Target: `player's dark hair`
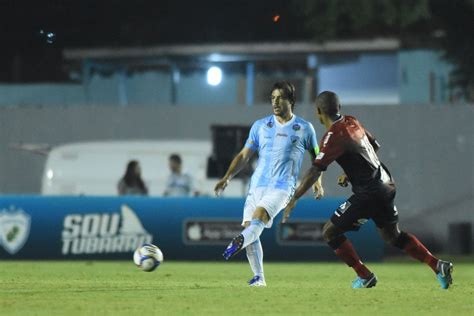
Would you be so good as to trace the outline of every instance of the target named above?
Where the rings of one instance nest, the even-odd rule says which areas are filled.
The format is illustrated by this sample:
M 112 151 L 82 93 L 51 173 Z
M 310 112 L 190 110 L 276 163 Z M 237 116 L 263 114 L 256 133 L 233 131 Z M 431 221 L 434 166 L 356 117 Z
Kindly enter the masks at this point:
M 280 90 L 283 92 L 283 96 L 284 98 L 289 100 L 293 110 L 296 100 L 295 88 L 294 85 L 289 82 L 285 81 L 277 81 L 273 86 L 271 92 L 275 90 Z
M 173 161 L 179 164 L 183 163 L 182 162 L 182 160 L 180 156 L 181 155 L 176 154 L 172 154 L 169 156 L 169 160 Z
M 317 96 L 316 101 L 316 105 L 322 112 L 330 117 L 335 117 L 339 114 L 340 108 L 340 102 L 338 97 L 337 94 L 331 91 L 323 91 Z
M 142 176 L 135 173 L 135 169 L 139 164 L 140 163 L 136 160 L 132 160 L 128 162 L 125 174 L 123 178 L 123 179 L 127 186 L 131 187 L 136 186 L 138 186 L 141 190 L 145 191 L 147 190 L 145 186 L 144 182 L 141 177 Z

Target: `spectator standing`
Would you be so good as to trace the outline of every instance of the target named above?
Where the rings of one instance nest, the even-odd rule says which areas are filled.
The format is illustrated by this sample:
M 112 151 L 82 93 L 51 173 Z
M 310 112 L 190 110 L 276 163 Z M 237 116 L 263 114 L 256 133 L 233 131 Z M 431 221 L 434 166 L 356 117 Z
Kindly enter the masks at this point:
M 175 197 L 196 196 L 200 194 L 195 190 L 192 176 L 188 173 L 182 172 L 182 160 L 180 155 L 176 154 L 172 154 L 169 158 L 169 168 L 171 172 L 167 180 L 166 187 L 164 192 L 164 196 Z
M 145 184 L 141 177 L 141 168 L 139 162 L 136 160 L 132 160 L 128 162 L 125 174 L 120 180 L 118 184 L 118 195 L 148 195 L 148 189 Z

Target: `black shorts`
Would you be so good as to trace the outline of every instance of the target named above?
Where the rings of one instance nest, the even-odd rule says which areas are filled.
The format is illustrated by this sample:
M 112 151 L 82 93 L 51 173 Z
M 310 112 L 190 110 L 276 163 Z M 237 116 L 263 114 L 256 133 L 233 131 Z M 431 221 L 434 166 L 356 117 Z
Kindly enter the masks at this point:
M 345 231 L 356 231 L 371 218 L 374 221 L 378 228 L 382 228 L 389 224 L 393 224 L 398 222 L 398 212 L 396 207 L 394 204 L 395 190 L 391 191 L 393 192 L 381 194 L 366 194 L 362 195 L 358 194 L 352 195 L 347 201 L 340 205 L 331 218 L 331 222 L 337 227 L 342 229 Z

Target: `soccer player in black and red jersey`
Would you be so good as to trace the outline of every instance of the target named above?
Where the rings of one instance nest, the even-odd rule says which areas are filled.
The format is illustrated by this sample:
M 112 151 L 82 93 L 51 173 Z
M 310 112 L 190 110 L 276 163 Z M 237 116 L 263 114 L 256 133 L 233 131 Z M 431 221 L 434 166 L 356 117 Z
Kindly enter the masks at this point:
M 400 230 L 398 223 L 398 213 L 394 203 L 396 190 L 394 181 L 387 168 L 380 161 L 376 153 L 380 146 L 373 136 L 365 129 L 357 119 L 351 116 L 340 114 L 340 104 L 338 96 L 334 92 L 326 91 L 318 95 L 316 100 L 317 114 L 321 123 L 328 128 L 320 143 L 320 151 L 295 193 L 291 201 L 285 209 L 282 222 L 286 222 L 298 199 L 306 192 L 334 160 L 343 168 L 345 174 L 338 178 L 339 185 L 347 186 L 349 182 L 352 186 L 353 195 L 338 208 L 330 219 L 323 227 L 323 236 L 338 257 L 355 270 L 358 276 L 352 284 L 352 288 L 367 288 L 375 286 L 377 282 L 377 278 L 360 259 L 351 243 L 344 234 L 348 231 L 357 231 L 369 218 L 374 221 L 384 241 L 403 250 L 412 257 L 427 264 L 436 274 L 442 288 L 447 289 L 453 281 L 451 275 L 453 268 L 452 263 L 440 260 L 432 255 L 426 248 L 414 235 Z

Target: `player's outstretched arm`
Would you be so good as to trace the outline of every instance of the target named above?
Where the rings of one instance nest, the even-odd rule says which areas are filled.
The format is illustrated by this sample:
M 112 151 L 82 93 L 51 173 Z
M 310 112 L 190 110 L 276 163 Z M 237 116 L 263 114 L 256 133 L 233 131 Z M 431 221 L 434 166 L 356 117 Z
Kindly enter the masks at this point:
M 302 181 L 296 190 L 293 199 L 297 200 L 298 199 L 306 193 L 309 188 L 318 180 L 318 182 L 322 173 L 322 172 L 317 166 L 313 165 L 307 172 L 304 177 Z
M 322 185 L 322 181 L 323 173 L 321 173 L 321 174 L 317 181 L 314 183 L 313 188 L 314 198 L 319 200 L 320 199 L 324 197 L 324 189 Z
M 293 198 L 292 198 L 285 208 L 283 214 L 281 222 L 284 223 L 285 223 L 288 221 L 288 217 L 289 219 L 291 213 L 295 207 L 297 201 Z
M 285 223 L 296 205 L 296 201 L 307 192 L 307 191 L 320 177 L 322 172 L 317 166 L 313 165 L 307 172 L 304 177 L 302 181 L 296 190 L 292 198 L 288 204 L 285 208 L 282 220 L 282 223 Z
M 219 196 L 225 189 L 229 183 L 232 178 L 247 164 L 254 153 L 254 151 L 248 147 L 244 147 L 234 158 L 231 163 L 226 173 L 223 178 L 219 180 L 214 189 L 216 196 Z

